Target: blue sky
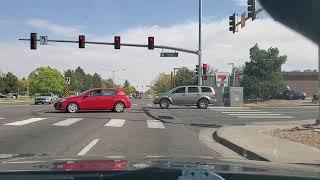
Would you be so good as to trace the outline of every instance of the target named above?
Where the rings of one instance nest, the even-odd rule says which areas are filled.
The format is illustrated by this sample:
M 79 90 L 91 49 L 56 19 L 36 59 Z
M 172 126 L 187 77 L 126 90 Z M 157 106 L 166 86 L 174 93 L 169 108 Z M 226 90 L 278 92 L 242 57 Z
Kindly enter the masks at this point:
M 69 0 L 65 1 L 59 0 L 29 0 L 25 1 L 17 0 L 3 0 L 1 5 L 0 18 L 1 22 L 6 22 L 1 31 L 0 38 L 3 40 L 8 40 L 18 35 L 27 35 L 30 31 L 35 31 L 39 32 L 39 29 L 30 27 L 26 25 L 26 21 L 34 18 L 47 20 L 52 23 L 56 23 L 67 26 L 79 26 L 82 32 L 99 35 L 112 34 L 116 34 L 130 28 L 141 26 L 151 26 L 155 25 L 162 26 L 168 26 L 181 23 L 188 21 L 196 20 L 198 15 L 198 0 L 94 0 L 90 1 L 86 0 Z M 236 11 L 245 11 L 246 7 L 239 6 L 231 0 L 203 0 L 203 16 L 207 19 L 217 19 L 225 17 Z
M 86 49 L 79 49 L 76 44 L 50 43 L 46 46 L 38 46 L 37 51 L 30 51 L 28 42 L 21 42 L 16 39 L 29 37 L 31 32 L 36 32 L 40 35 L 48 35 L 49 39 L 64 39 L 77 40 L 79 34 L 86 34 L 86 40 L 92 40 L 112 42 L 114 35 L 121 35 L 122 42 L 135 43 L 146 43 L 147 37 L 151 35 L 155 37 L 155 44 L 174 46 L 196 50 L 198 41 L 198 0 L 64 0 L 2 0 L 0 10 L 0 57 L 1 63 L 0 72 L 14 72 L 19 78 L 26 77 L 33 70 L 40 66 L 50 66 L 56 68 L 62 72 L 69 68 L 74 69 L 78 66 L 82 66 L 87 73 L 100 73 L 104 79 L 112 77 L 111 69 L 125 68 L 128 70 L 116 73 L 116 82 L 122 83 L 126 78 L 135 85 L 150 85 L 160 72 L 170 73 L 174 67 L 186 67 L 194 69 L 198 59 L 196 55 L 179 52 L 179 58 L 163 58 L 159 56 L 161 49 L 156 49 L 152 51 L 142 48 L 123 47 L 119 50 L 114 50 L 112 46 L 86 45 Z M 316 69 L 317 59 L 317 46 L 303 37 L 275 21 L 265 13 L 259 14 L 255 21 L 247 20 L 245 28 L 234 34 L 228 31 L 228 16 L 235 12 L 241 14 L 246 11 L 246 0 L 203 0 L 203 62 L 222 72 L 231 72 L 231 67 L 227 64 L 232 62 L 239 67 L 249 60 L 249 49 L 257 43 L 261 48 L 278 47 L 281 53 L 288 56 L 288 60 L 283 67 L 284 70 L 309 69 Z

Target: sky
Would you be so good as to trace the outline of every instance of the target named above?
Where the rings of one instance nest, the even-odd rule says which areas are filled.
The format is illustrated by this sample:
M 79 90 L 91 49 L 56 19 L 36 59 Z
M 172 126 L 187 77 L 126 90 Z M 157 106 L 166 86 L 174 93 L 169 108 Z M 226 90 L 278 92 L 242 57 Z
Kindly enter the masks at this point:
M 138 43 L 147 44 L 147 36 L 155 36 L 155 45 L 165 45 L 197 50 L 198 44 L 198 0 L 70 0 L 66 1 L 58 0 L 30 0 L 26 1 L 16 0 L 2 0 L 0 11 L 0 72 L 12 72 L 20 78 L 27 76 L 33 70 L 40 66 L 50 66 L 58 69 L 62 72 L 69 68 L 74 69 L 79 65 L 88 73 L 98 72 L 103 78 L 112 78 L 112 70 L 126 68 L 115 73 L 115 82 L 120 83 L 127 79 L 141 90 L 145 90 L 145 85 L 151 85 L 160 72 L 170 73 L 174 68 L 185 66 L 193 70 L 198 60 L 197 55 L 180 52 L 178 58 L 160 58 L 161 49 L 150 50 L 146 48 L 124 47 L 116 51 L 113 46 L 91 45 L 87 44 L 85 49 L 79 49 L 77 44 L 54 43 L 44 46 L 39 46 L 36 51 L 30 50 L 28 42 L 17 41 L 21 38 L 29 38 L 31 32 L 36 32 L 40 35 L 47 35 L 49 39 L 77 40 L 80 34 L 86 35 L 86 40 L 91 41 L 113 42 L 113 36 L 117 35 L 121 36 L 121 43 Z M 288 60 L 282 69 L 287 71 L 294 70 L 317 69 L 317 46 L 312 42 L 277 22 L 272 19 L 266 12 L 262 12 L 255 21 L 248 20 L 244 28 L 239 28 L 237 33 L 233 34 L 228 29 L 228 16 L 234 13 L 241 14 L 246 11 L 246 0 L 203 0 L 203 62 L 223 72 L 230 72 L 231 68 L 228 63 L 233 62 L 237 66 L 243 65 L 249 58 L 249 49 L 257 43 L 261 48 L 278 47 L 281 54 L 288 55 Z M 167 50 L 163 52 L 173 52 Z

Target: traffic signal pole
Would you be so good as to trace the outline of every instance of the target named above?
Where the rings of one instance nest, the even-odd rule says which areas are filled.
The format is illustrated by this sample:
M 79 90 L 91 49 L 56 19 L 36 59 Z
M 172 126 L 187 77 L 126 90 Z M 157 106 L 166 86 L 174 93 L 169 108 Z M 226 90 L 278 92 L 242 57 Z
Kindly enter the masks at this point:
M 202 61 L 202 41 L 201 43 L 202 37 L 201 29 L 202 23 L 202 0 L 199 0 L 199 41 L 198 58 L 198 85 L 202 85 L 202 72 L 201 68 L 202 66 L 201 67 Z
M 154 45 L 154 48 L 161 49 L 165 49 L 178 51 L 188 53 L 194 54 L 198 55 L 198 51 L 194 50 L 192 50 L 181 48 L 170 46 L 158 45 Z M 89 41 L 85 41 L 85 44 L 105 45 L 114 45 L 114 43 L 112 42 L 101 42 Z M 146 44 L 141 44 L 125 43 L 121 43 L 121 46 L 139 47 L 148 47 L 148 45 Z M 66 40 L 49 40 L 49 39 L 46 41 L 51 42 L 55 42 L 60 43 L 58 42 L 65 43 L 79 43 L 78 41 Z M 30 39 L 20 39 L 18 40 L 25 41 L 30 41 Z M 37 39 L 37 41 L 40 41 L 40 39 Z

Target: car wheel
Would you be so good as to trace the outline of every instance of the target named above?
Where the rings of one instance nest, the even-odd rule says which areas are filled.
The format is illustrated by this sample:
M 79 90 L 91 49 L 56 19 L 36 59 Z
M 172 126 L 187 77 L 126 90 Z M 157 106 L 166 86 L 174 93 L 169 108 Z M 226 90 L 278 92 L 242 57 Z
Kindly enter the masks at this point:
M 38 105 L 37 101 L 36 103 L 35 101 L 35 105 Z
M 117 102 L 114 106 L 113 111 L 115 112 L 119 112 L 117 113 L 122 112 L 123 112 L 125 108 L 125 107 L 124 103 L 120 102 Z
M 67 106 L 67 111 L 70 113 L 74 113 L 78 112 L 79 108 L 78 104 L 74 103 L 69 103 Z
M 170 104 L 169 100 L 167 99 L 161 99 L 159 105 L 160 103 L 160 107 L 163 109 L 168 109 Z
M 198 107 L 198 108 L 202 109 L 206 109 L 207 108 L 209 103 L 207 99 L 202 98 L 202 99 L 199 100 L 197 105 Z

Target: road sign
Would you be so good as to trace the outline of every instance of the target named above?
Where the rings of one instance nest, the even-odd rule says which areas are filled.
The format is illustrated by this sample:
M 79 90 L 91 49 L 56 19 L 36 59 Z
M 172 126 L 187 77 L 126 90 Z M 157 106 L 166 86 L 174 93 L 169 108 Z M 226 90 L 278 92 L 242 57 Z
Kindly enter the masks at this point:
M 65 79 L 65 84 L 70 84 L 70 77 L 65 77 L 65 78 L 64 81 Z
M 176 52 L 162 52 L 160 55 L 160 57 L 178 57 L 178 53 Z
M 48 43 L 48 37 L 46 36 L 40 36 L 40 45 L 47 45 Z
M 229 73 L 219 72 L 217 73 L 215 73 L 216 79 L 216 83 L 217 87 L 222 87 L 220 88 L 228 87 L 228 79 Z

